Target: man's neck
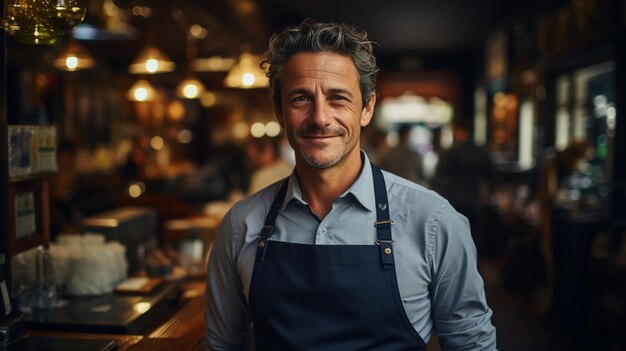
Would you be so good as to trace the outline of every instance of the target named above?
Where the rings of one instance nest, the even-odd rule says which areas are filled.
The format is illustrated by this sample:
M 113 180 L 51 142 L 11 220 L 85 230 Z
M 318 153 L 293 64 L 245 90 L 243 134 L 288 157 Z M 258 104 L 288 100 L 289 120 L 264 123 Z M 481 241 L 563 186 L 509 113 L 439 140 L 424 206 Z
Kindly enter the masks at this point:
M 330 168 L 322 169 L 311 167 L 301 162 L 296 165 L 297 174 L 303 198 L 308 204 L 313 213 L 317 215 L 319 219 L 323 219 L 330 211 L 334 200 L 352 186 L 360 174 L 363 165 L 363 161 L 359 152 L 357 160 L 347 160 Z

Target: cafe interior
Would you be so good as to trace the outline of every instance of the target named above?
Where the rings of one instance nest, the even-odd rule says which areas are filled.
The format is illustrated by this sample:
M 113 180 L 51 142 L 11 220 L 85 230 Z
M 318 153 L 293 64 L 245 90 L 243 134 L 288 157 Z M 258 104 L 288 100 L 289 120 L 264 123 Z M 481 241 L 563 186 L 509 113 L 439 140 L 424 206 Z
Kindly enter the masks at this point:
M 626 0 L 431 1 L 141 0 L 4 0 L 0 41 L 0 210 L 0 348 L 10 350 L 203 350 L 205 266 L 222 218 L 233 204 L 253 192 L 253 175 L 259 166 L 248 149 L 259 139 L 271 140 L 278 157 L 293 167 L 293 153 L 275 117 L 262 62 L 270 35 L 307 18 L 351 24 L 369 32 L 380 69 L 377 84 L 377 104 L 372 123 L 362 131 L 361 146 L 373 160 L 398 144 L 400 127 L 410 126 L 409 146 L 420 156 L 423 175 L 415 181 L 444 194 L 438 163 L 455 143 L 454 122 L 463 120 L 471 125 L 471 141 L 489 153 L 494 175 L 475 185 L 483 190 L 472 233 L 500 350 L 626 350 L 626 124 L 619 115 L 626 104 Z M 426 349 L 440 350 L 435 334 Z

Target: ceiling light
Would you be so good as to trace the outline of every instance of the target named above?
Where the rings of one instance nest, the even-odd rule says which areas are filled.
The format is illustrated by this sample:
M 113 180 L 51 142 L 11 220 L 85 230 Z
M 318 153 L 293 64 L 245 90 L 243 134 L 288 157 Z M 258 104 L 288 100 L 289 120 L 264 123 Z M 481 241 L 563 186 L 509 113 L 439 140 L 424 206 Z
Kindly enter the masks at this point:
M 178 86 L 176 90 L 177 96 L 181 98 L 192 99 L 199 98 L 202 93 L 203 93 L 205 89 L 202 83 L 196 78 L 192 76 L 188 76 L 188 78 L 184 79 Z
M 239 61 L 229 72 L 224 81 L 226 87 L 247 89 L 252 88 L 260 88 L 269 86 L 269 82 L 264 70 L 259 66 L 263 58 L 244 52 L 239 56 Z
M 76 40 L 70 39 L 68 45 L 63 49 L 59 55 L 53 62 L 54 67 L 61 70 L 70 71 L 74 71 L 91 68 L 95 65 L 95 60 L 84 47 L 79 44 Z
M 177 65 L 167 57 L 165 53 L 155 46 L 148 45 L 141 51 L 137 57 L 129 67 L 128 69 L 129 73 L 136 74 L 153 74 L 169 72 L 173 71 Z
M 152 86 L 147 80 L 141 79 L 131 86 L 127 93 L 127 97 L 130 101 L 143 102 L 151 101 L 155 100 L 157 94 L 155 89 Z

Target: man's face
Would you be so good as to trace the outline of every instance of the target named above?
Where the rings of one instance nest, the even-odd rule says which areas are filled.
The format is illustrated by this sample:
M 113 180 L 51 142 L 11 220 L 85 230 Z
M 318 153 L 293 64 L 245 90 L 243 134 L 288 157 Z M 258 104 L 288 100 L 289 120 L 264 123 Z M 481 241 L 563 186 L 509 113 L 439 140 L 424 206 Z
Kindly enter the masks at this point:
M 309 166 L 315 168 L 330 168 L 346 160 L 360 159 L 359 150 L 360 128 L 365 126 L 370 122 L 375 104 L 375 97 L 373 93 L 367 105 L 362 106 L 358 72 L 351 58 L 330 52 L 321 53 L 299 53 L 290 58 L 283 68 L 280 76 L 281 90 L 281 110 L 276 112 L 281 125 L 285 128 L 290 143 L 296 152 L 296 157 L 299 162 L 303 161 Z

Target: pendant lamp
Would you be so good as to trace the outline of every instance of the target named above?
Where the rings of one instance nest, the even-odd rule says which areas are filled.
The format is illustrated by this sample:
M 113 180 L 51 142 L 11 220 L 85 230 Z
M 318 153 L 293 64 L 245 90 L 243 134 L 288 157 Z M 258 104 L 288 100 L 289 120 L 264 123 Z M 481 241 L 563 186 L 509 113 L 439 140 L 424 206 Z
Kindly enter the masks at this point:
M 128 69 L 129 73 L 134 74 L 154 74 L 170 72 L 175 69 L 176 65 L 164 52 L 155 46 L 151 45 L 147 45 L 138 55 Z
M 200 97 L 205 90 L 204 85 L 196 78 L 190 75 L 179 84 L 176 90 L 177 96 L 181 98 L 191 99 L 195 99 Z
M 54 67 L 60 70 L 69 71 L 76 71 L 90 68 L 95 65 L 95 60 L 84 47 L 79 44 L 75 39 L 71 38 L 68 44 L 61 52 L 57 58 L 53 62 Z
M 192 26 L 187 32 L 186 48 L 187 64 L 187 76 L 184 80 L 180 82 L 176 90 L 177 97 L 188 99 L 198 99 L 205 90 L 204 85 L 195 76 L 190 66 L 192 61 L 196 55 L 196 48 L 194 40 L 194 36 L 191 30 L 195 26 Z
M 260 66 L 262 59 L 260 56 L 256 56 L 246 52 L 245 52 L 240 55 L 239 60 L 235 66 L 231 69 L 224 80 L 224 84 L 226 87 L 247 89 L 254 88 L 263 88 L 269 86 L 269 81 L 264 71 Z
M 127 98 L 131 101 L 140 102 L 144 102 L 153 101 L 156 99 L 157 93 L 156 91 L 148 81 L 144 79 L 140 79 L 135 83 L 130 88 L 127 93 Z

